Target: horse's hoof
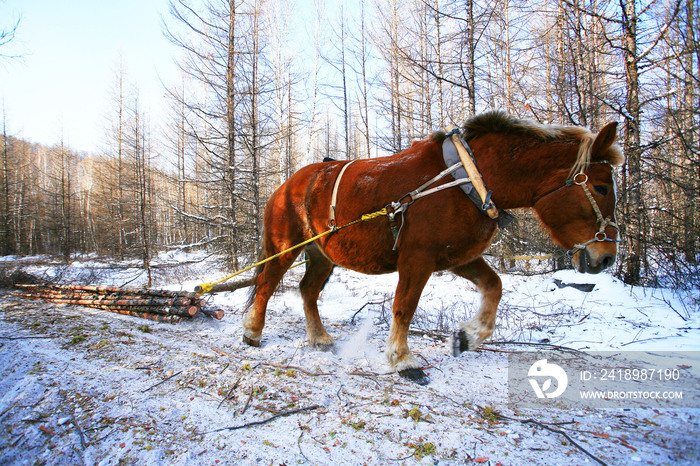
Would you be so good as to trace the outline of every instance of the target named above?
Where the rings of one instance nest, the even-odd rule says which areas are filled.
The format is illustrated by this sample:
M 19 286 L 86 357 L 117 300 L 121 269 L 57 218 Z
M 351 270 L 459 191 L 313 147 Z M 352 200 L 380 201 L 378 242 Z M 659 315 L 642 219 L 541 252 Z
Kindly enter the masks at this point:
M 243 335 L 243 342 L 250 346 L 256 347 L 260 347 L 261 345 L 261 340 L 255 340 L 245 335 Z
M 335 346 L 333 343 L 327 344 L 316 343 L 313 347 L 316 350 L 323 352 L 334 352 L 335 350 Z
M 429 378 L 422 369 L 418 368 L 411 368 L 398 371 L 400 376 L 420 385 L 424 386 L 431 382 Z
M 461 353 L 469 350 L 469 342 L 465 331 L 461 330 L 453 333 L 452 346 L 453 356 L 459 356 Z

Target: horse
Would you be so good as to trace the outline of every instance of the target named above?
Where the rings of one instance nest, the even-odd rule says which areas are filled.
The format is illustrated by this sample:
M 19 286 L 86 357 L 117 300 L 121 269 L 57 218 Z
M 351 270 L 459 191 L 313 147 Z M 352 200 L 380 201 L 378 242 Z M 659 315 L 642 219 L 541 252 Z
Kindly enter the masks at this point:
M 454 339 L 458 352 L 475 349 L 494 332 L 496 312 L 502 293 L 501 280 L 482 257 L 495 235 L 498 223 L 478 209 L 462 190 L 450 187 L 413 201 L 405 196 L 446 169 L 441 147 L 447 136 L 442 130 L 392 156 L 311 164 L 296 172 L 274 192 L 265 207 L 261 257 L 283 254 L 257 267 L 243 324 L 245 344 L 260 346 L 268 301 L 302 249 L 284 251 L 327 230 L 331 216 L 340 226 L 385 206 L 412 203 L 392 225 L 386 216 L 360 222 L 316 239 L 304 247 L 309 263 L 299 286 L 303 302 L 308 343 L 312 349 L 333 350 L 334 341 L 320 321 L 317 299 L 335 264 L 365 274 L 383 274 L 398 271 L 398 282 L 393 300 L 393 317 L 385 353 L 391 367 L 401 376 L 422 385 L 429 382 L 418 359 L 410 352 L 406 336 L 421 294 L 432 272 L 449 271 L 474 283 L 482 296 L 479 308 L 472 320 L 460 323 Z M 584 127 L 545 125 L 493 111 L 470 118 L 461 129 L 486 187 L 492 191 L 492 200 L 499 209 L 533 208 L 554 242 L 567 249 L 574 267 L 580 272 L 597 273 L 611 266 L 616 258 L 617 227 L 614 215 L 616 200 L 612 170 L 624 160 L 616 141 L 617 122 L 609 123 L 596 135 Z M 442 178 L 431 185 L 436 188 L 449 182 Z

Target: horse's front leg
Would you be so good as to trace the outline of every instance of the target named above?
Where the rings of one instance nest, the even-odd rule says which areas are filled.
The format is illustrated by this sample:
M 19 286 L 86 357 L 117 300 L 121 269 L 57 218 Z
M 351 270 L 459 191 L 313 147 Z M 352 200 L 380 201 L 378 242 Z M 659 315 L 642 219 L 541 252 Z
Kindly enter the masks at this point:
M 494 330 L 497 308 L 501 298 L 502 292 L 501 280 L 481 256 L 479 258 L 465 265 L 450 270 L 457 275 L 470 280 L 476 285 L 481 294 L 481 305 L 476 315 L 468 322 L 462 322 L 454 340 L 454 355 L 464 351 L 476 349 L 485 339 L 492 335 Z
M 422 292 L 432 272 L 432 268 L 428 267 L 423 264 L 415 264 L 399 267 L 399 279 L 393 303 L 393 321 L 385 353 L 390 364 L 400 375 L 419 384 L 424 385 L 430 381 L 421 368 L 422 364 L 410 352 L 407 341 L 409 327 L 418 304 Z

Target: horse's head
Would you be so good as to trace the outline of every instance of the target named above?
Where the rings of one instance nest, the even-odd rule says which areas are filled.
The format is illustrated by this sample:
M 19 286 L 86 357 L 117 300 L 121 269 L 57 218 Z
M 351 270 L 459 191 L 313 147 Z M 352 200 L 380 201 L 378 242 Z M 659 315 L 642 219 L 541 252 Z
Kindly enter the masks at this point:
M 544 194 L 539 194 L 534 204 L 535 209 L 541 220 L 550 231 L 553 240 L 566 249 L 575 267 L 579 272 L 590 273 L 598 273 L 612 265 L 616 257 L 618 230 L 615 220 L 616 193 L 613 175 L 613 166 L 621 164 L 623 160 L 620 150 L 615 143 L 617 123 L 611 123 L 604 127 L 598 135 L 581 134 L 581 143 L 575 163 L 571 170 L 557 170 L 555 180 L 547 180 L 543 185 Z

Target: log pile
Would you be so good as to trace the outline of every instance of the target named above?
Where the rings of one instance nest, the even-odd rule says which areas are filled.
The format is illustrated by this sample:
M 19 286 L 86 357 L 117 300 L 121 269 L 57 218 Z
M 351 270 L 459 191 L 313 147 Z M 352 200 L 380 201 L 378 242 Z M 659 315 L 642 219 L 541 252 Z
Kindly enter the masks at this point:
M 163 290 L 139 290 L 100 286 L 42 284 L 15 284 L 19 290 L 13 294 L 24 298 L 43 301 L 84 306 L 147 319 L 155 321 L 175 324 L 180 322 L 182 318 L 191 318 L 200 313 L 204 314 L 219 320 L 223 318 L 224 310 L 207 307 L 201 297 L 194 293 Z

